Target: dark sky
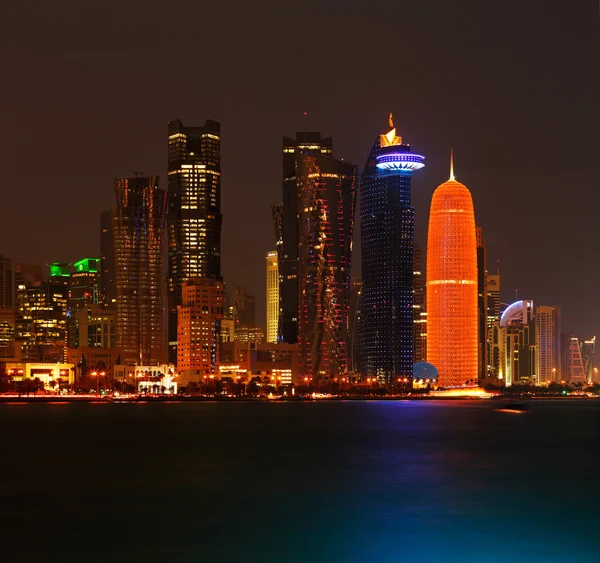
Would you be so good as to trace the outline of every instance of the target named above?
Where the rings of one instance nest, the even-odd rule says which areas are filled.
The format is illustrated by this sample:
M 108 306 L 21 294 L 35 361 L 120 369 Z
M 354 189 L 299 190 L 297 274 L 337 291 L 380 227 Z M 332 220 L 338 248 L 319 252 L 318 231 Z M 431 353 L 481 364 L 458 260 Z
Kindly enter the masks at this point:
M 600 20 L 598 0 L 463 0 L 373 1 L 225 2 L 136 0 L 99 2 L 22 0 L 3 7 L 0 151 L 3 189 L 0 252 L 18 261 L 70 260 L 99 253 L 98 213 L 114 205 L 113 178 L 136 170 L 161 175 L 161 186 L 166 189 L 166 128 L 168 120 L 180 118 L 188 125 L 201 125 L 207 117 L 222 122 L 223 273 L 228 284 L 243 283 L 257 298 L 261 322 L 264 317 L 264 253 L 275 245 L 269 204 L 281 198 L 281 137 L 304 129 L 302 113 L 308 111 L 308 128 L 334 137 L 334 155 L 363 164 L 375 136 L 385 130 L 388 112 L 393 111 L 399 134 L 426 158 L 427 167 L 414 176 L 413 190 L 418 242 L 425 244 L 430 198 L 436 186 L 448 177 L 448 149 L 455 149 L 457 176 L 473 193 L 477 222 L 484 227 L 490 270 L 501 260 L 503 298 L 512 299 L 515 290 L 540 304 L 561 304 L 568 327 L 585 338 L 600 333 L 599 189 L 600 185 Z

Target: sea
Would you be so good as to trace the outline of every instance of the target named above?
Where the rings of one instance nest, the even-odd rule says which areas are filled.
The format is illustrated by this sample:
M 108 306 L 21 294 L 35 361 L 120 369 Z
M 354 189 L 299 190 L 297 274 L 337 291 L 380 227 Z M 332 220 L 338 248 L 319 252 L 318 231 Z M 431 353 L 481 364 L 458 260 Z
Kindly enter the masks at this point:
M 215 402 L 0 404 L 0 562 L 95 562 L 367 563 L 449 562 L 506 563 L 600 563 L 600 400 L 559 400 L 531 400 L 525 413 L 504 412 L 497 400 L 445 401 L 411 401 Z

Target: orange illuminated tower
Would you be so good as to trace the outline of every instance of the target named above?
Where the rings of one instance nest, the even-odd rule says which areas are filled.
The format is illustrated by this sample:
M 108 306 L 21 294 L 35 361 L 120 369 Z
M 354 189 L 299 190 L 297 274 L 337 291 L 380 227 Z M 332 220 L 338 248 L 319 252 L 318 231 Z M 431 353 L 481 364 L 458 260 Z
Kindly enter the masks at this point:
M 460 386 L 470 381 L 476 382 L 478 378 L 478 304 L 476 230 L 472 197 L 467 187 L 455 180 L 452 156 L 449 180 L 438 187 L 432 197 L 429 222 L 427 256 L 427 303 L 428 319 L 427 342 L 427 361 L 438 369 L 438 383 L 440 387 Z

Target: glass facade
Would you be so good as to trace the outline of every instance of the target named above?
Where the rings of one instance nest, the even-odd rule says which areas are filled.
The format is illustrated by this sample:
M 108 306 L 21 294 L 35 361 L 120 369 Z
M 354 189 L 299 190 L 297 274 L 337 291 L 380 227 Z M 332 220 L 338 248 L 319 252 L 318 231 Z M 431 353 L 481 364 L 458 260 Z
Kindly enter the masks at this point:
M 297 268 L 298 370 L 299 377 L 308 377 L 316 384 L 330 377 L 347 373 L 349 366 L 349 350 L 348 321 L 350 298 L 350 281 L 352 242 L 356 196 L 357 168 L 350 164 L 336 160 L 327 155 L 296 150 L 296 196 L 295 207 L 297 211 Z
M 158 176 L 115 179 L 117 206 L 113 221 L 116 291 L 115 343 L 121 352 L 121 363 L 128 365 L 140 364 L 145 365 L 163 363 L 165 359 L 163 309 L 163 297 L 164 285 L 162 269 L 163 240 L 166 205 L 166 193 L 158 188 Z
M 281 302 L 280 329 L 280 341 L 289 344 L 294 344 L 298 342 L 298 292 L 299 286 L 298 273 L 299 251 L 299 231 L 301 227 L 299 223 L 299 202 L 302 196 L 300 192 L 301 186 L 298 176 L 297 168 L 301 151 L 309 151 L 315 155 L 331 156 L 332 152 L 332 137 L 322 138 L 320 132 L 298 132 L 295 139 L 283 137 L 282 157 L 283 179 L 282 185 L 283 191 L 283 201 L 281 206 L 274 206 L 273 211 L 276 233 L 278 237 L 278 252 L 281 237 L 281 256 L 279 262 L 280 266 L 281 286 L 280 296 Z
M 371 150 L 361 177 L 360 205 L 361 213 L 362 282 L 361 305 L 361 371 L 363 375 L 374 376 L 383 382 L 390 382 L 400 377 L 412 377 L 414 316 L 413 307 L 413 272 L 414 210 L 411 204 L 411 182 L 412 172 L 422 167 L 423 156 L 410 154 L 410 147 L 402 143 L 402 138 L 397 136 L 390 117 L 390 130 L 387 134 L 378 136 Z
M 442 387 L 462 386 L 467 382 L 478 382 L 478 291 L 476 235 L 474 209 L 470 192 L 464 185 L 456 181 L 451 174 L 451 179 L 438 187 L 432 197 L 429 222 L 427 256 L 427 361 L 438 369 L 438 384 Z
M 182 286 L 185 280 L 192 278 L 221 277 L 220 264 L 221 255 L 220 242 L 222 217 L 220 207 L 221 168 L 220 163 L 220 123 L 207 120 L 203 127 L 187 127 L 178 119 L 168 124 L 168 232 L 169 268 L 168 273 L 169 341 L 169 363 L 177 362 L 177 307 L 181 304 Z

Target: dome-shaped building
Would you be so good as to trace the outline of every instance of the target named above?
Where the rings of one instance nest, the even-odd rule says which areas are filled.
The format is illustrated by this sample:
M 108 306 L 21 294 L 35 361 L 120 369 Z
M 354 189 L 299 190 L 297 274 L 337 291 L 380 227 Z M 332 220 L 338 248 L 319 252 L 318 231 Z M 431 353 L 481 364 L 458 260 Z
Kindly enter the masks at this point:
M 427 361 L 438 369 L 438 386 L 443 387 L 460 386 L 469 381 L 478 381 L 478 313 L 476 231 L 474 211 L 471 194 L 467 187 L 455 180 L 452 160 L 450 179 L 438 187 L 432 197 L 429 221 L 427 255 L 427 309 L 428 313 L 427 344 Z

